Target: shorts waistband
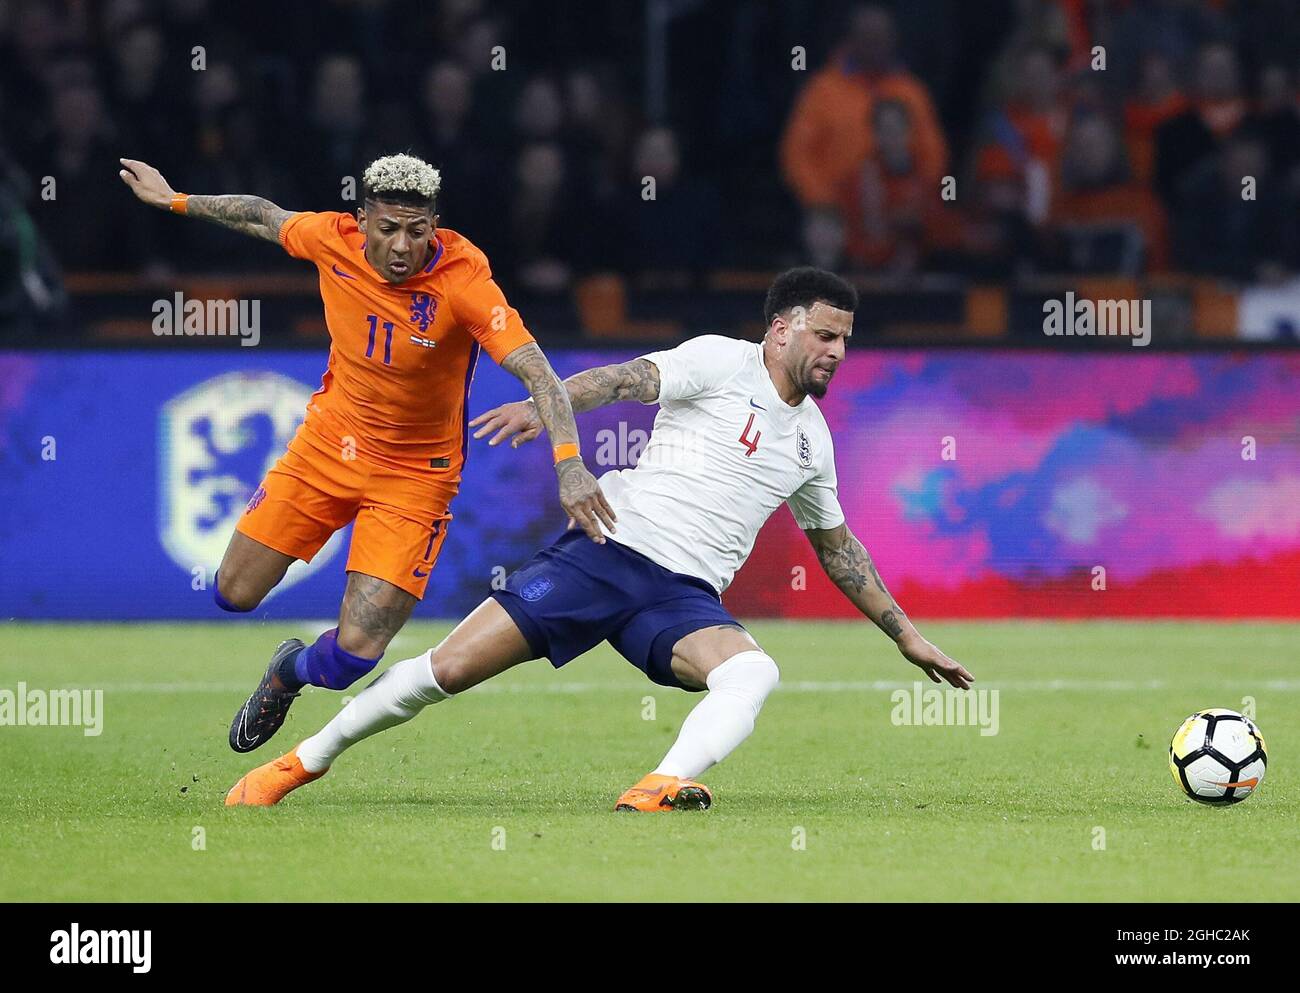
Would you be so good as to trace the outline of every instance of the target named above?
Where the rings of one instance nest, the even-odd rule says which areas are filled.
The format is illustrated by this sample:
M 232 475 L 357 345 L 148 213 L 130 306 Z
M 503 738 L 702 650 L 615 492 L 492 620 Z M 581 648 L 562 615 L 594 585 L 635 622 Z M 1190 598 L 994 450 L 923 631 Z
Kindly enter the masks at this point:
M 629 557 L 638 562 L 641 566 L 662 574 L 667 577 L 695 586 L 709 594 L 720 602 L 720 594 L 709 582 L 699 577 L 672 571 L 661 565 L 642 553 L 618 541 L 614 538 L 607 536 L 605 542 L 619 553 Z M 590 541 L 585 532 L 578 528 L 568 530 L 554 543 L 558 546 L 567 547 L 577 541 Z

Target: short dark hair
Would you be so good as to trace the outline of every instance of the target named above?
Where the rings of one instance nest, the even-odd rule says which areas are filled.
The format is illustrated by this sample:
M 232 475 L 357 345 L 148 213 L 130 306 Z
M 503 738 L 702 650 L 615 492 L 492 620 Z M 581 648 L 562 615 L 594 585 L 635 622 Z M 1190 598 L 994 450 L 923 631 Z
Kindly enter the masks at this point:
M 764 304 L 765 324 L 770 325 L 774 317 L 792 307 L 798 306 L 809 308 L 817 302 L 824 302 L 837 309 L 851 312 L 855 311 L 858 301 L 857 291 L 852 285 L 834 273 L 813 267 L 798 267 L 780 273 L 768 289 Z
M 426 210 L 431 214 L 436 212 L 436 200 L 422 196 L 416 193 L 405 191 L 377 190 L 363 190 L 363 203 L 385 204 L 407 206 Z

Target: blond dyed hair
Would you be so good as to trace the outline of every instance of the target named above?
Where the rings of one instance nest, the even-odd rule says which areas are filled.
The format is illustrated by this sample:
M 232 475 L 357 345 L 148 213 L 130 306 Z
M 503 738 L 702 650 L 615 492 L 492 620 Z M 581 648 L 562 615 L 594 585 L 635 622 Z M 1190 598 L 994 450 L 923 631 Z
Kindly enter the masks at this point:
M 439 170 L 417 157 L 408 154 L 400 153 L 378 158 L 367 166 L 362 176 L 364 195 L 368 198 L 394 194 L 404 198 L 419 199 L 432 203 L 438 196 L 441 186 L 441 176 Z

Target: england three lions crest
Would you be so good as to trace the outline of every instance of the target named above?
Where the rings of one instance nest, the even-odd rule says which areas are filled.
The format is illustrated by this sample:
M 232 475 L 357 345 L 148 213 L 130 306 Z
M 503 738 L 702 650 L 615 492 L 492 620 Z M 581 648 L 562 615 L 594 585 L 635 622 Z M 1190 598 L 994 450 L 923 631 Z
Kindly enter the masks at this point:
M 796 440 L 798 460 L 802 468 L 809 469 L 813 467 L 813 461 L 810 441 L 803 429 L 800 426 L 797 430 Z

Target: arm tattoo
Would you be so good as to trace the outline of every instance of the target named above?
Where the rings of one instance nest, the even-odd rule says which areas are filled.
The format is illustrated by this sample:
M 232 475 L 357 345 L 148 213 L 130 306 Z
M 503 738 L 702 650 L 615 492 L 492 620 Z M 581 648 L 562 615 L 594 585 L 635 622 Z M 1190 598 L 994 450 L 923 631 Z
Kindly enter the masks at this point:
M 897 640 L 902 633 L 902 626 L 893 610 L 886 610 L 882 615 L 878 623 L 881 628 L 893 639 Z
M 576 443 L 579 437 L 568 393 L 538 345 L 534 342 L 520 347 L 509 353 L 501 363 L 502 367 L 521 380 L 528 389 L 534 403 L 537 415 L 554 445 L 570 442 Z
M 889 594 L 867 550 L 845 524 L 830 530 L 809 530 L 807 533 L 825 572 L 855 605 L 895 641 L 903 634 L 905 614 Z
M 559 493 L 562 506 L 567 506 L 575 500 L 581 497 L 588 487 L 589 474 L 580 458 L 570 458 L 562 461 L 556 467 L 559 480 Z
M 861 593 L 867 584 L 867 572 L 875 572 L 874 565 L 864 547 L 850 534 L 845 526 L 830 532 L 830 539 L 814 542 L 814 546 L 822 567 L 835 584 L 847 593 Z
M 863 548 L 863 553 L 867 554 L 867 558 L 871 574 L 879 591 L 888 596 L 888 592 L 874 564 L 869 555 Z
M 190 195 L 187 205 L 187 215 L 207 220 L 243 233 L 278 243 L 280 228 L 292 213 L 260 197 L 248 195 L 230 195 L 216 196 Z
M 659 370 L 656 365 L 642 357 L 629 362 L 591 369 L 570 377 L 564 383 L 575 412 L 583 412 L 616 402 L 634 399 L 647 404 L 658 399 L 660 386 Z

